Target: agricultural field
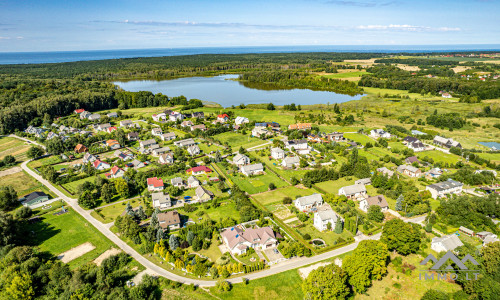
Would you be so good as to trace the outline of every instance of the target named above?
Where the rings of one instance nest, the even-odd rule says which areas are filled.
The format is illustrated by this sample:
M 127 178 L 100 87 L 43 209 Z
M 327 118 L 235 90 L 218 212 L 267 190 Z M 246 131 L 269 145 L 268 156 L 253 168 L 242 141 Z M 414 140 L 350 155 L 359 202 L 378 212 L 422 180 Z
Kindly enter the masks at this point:
M 19 197 L 23 196 L 35 191 L 42 191 L 49 195 L 50 195 L 49 191 L 46 187 L 22 170 L 18 170 L 17 172 L 7 175 L 0 177 L 0 187 L 7 186 L 12 186 L 17 193 Z M 7 171 L 12 169 L 8 169 Z
M 100 233 L 96 228 L 89 224 L 77 213 L 66 206 L 65 207 L 69 211 L 60 215 L 54 215 L 54 213 L 60 210 L 53 211 L 40 215 L 41 220 L 37 222 L 27 225 L 26 231 L 30 236 L 29 240 L 32 245 L 39 247 L 41 251 L 46 251 L 56 256 L 66 251 L 83 244 L 89 242 L 96 248 L 93 250 L 69 262 L 70 267 L 75 268 L 95 259 L 101 254 L 113 246 L 114 244 Z M 53 207 L 60 206 L 63 204 L 52 203 Z
M 4 157 L 8 155 L 12 155 L 18 162 L 24 161 L 28 159 L 26 154 L 31 145 L 24 141 L 16 138 L 8 137 L 0 137 L 0 160 L 4 158 Z

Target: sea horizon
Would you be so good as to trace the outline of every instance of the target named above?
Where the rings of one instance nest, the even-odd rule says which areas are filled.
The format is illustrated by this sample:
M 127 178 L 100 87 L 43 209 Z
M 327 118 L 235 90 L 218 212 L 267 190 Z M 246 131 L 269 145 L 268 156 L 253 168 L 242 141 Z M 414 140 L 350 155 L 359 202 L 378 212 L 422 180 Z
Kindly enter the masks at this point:
M 201 47 L 179 48 L 124 49 L 100 50 L 52 51 L 16 52 L 0 52 L 0 65 L 56 63 L 98 60 L 129 58 L 155 57 L 189 55 L 208 54 L 235 54 L 258 53 L 292 53 L 315 52 L 353 52 L 366 53 L 370 52 L 387 53 L 422 53 L 445 52 L 454 52 L 469 51 L 473 52 L 482 51 L 500 51 L 500 44 L 455 44 L 453 45 L 316 45 L 294 46 L 250 46 L 228 47 Z

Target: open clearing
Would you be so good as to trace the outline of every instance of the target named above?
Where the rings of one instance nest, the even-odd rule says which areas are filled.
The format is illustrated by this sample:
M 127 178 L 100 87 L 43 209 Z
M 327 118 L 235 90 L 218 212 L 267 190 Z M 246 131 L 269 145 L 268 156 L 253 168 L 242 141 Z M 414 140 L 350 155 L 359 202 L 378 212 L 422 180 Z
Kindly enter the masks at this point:
M 95 249 L 96 247 L 89 242 L 80 245 L 60 254 L 56 257 L 59 259 L 64 263 L 67 263 L 91 251 Z
M 15 157 L 16 161 L 23 161 L 27 159 L 26 153 L 30 147 L 28 143 L 24 141 L 15 138 L 7 137 L 2 137 L 0 140 L 0 159 L 3 159 L 6 155 L 11 155 Z
M 121 251 L 120 249 L 112 248 L 106 251 L 94 260 L 94 263 L 98 266 L 100 266 L 102 262 L 103 261 L 107 258 L 118 254 L 122 252 Z
M 18 167 L 12 167 L 14 168 L 5 169 L 7 170 L 0 171 L 0 177 L 1 177 L 14 174 L 22 171 L 22 168 Z
M 48 194 L 50 194 L 48 190 L 40 183 L 23 171 L 19 171 L 21 172 L 17 172 L 1 176 L 0 183 L 0 187 L 9 186 L 9 185 L 13 187 L 19 196 L 23 196 L 32 192 L 37 191 L 43 191 Z M 13 168 L 3 171 L 4 172 L 11 170 Z

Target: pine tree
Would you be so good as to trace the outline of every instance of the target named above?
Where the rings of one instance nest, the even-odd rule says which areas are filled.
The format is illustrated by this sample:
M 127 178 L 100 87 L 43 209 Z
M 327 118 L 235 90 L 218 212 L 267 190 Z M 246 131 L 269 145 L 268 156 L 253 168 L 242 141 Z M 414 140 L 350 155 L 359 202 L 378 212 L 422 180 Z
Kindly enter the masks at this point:
M 343 225 L 341 220 L 339 218 L 336 223 L 334 231 L 336 232 L 334 233 L 341 234 L 343 230 Z
M 135 215 L 139 220 L 143 220 L 147 218 L 147 217 L 142 206 L 139 206 L 137 211 L 136 211 Z
M 133 217 L 135 217 L 135 213 L 131 205 L 129 204 L 131 203 L 127 203 L 126 210 L 125 210 L 127 214 Z
M 158 244 L 164 237 L 164 233 L 162 228 L 158 228 L 156 235 L 156 240 Z
M 172 251 L 176 250 L 179 246 L 179 242 L 177 236 L 173 235 L 171 235 L 169 239 L 169 246 Z
M 188 245 L 192 245 L 193 243 L 193 241 L 195 237 L 194 233 L 191 231 L 190 230 L 187 234 L 186 241 L 190 244 Z
M 400 195 L 397 199 L 396 205 L 395 207 L 396 211 L 402 211 L 402 202 L 404 201 L 404 197 L 401 193 Z

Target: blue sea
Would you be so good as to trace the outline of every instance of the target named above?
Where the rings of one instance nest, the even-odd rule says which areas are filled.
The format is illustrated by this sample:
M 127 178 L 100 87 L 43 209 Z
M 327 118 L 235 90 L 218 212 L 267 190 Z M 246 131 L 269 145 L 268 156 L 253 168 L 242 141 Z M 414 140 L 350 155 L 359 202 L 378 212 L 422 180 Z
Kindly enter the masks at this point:
M 255 53 L 282 53 L 305 52 L 369 52 L 390 53 L 409 52 L 407 53 L 424 52 L 440 52 L 463 51 L 500 51 L 500 45 L 496 44 L 489 45 L 367 45 L 363 46 L 359 45 L 323 46 L 271 46 L 249 47 L 217 47 L 195 48 L 176 48 L 154 49 L 102 50 L 76 51 L 44 52 L 0 52 L 0 64 L 21 64 L 54 63 L 80 61 L 113 59 L 141 57 L 153 57 L 204 54 L 232 54 Z

